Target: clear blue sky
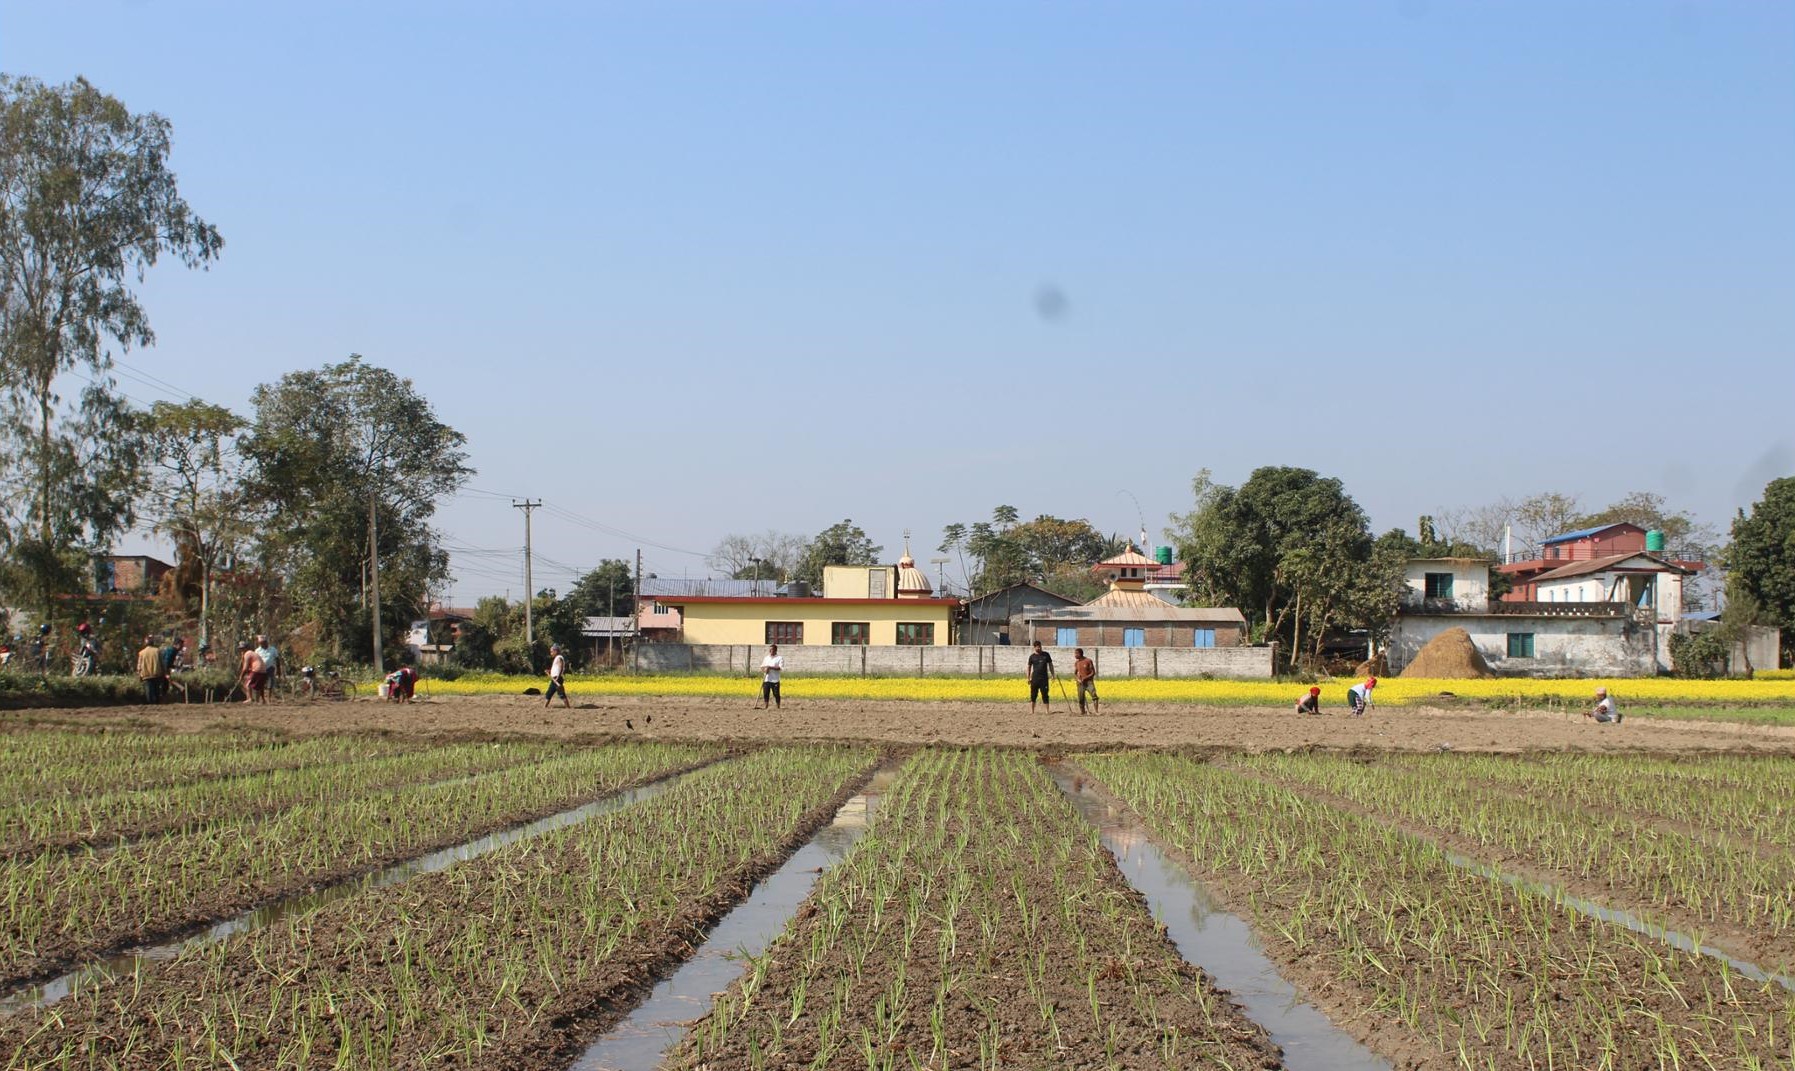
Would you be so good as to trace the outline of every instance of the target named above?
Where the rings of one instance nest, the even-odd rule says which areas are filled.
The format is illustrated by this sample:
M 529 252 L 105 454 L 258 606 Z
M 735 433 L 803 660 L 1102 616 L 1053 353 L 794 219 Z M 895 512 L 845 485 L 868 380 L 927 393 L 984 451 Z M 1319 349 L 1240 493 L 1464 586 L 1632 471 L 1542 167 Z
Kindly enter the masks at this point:
M 1259 464 L 1302 464 L 1342 478 L 1381 530 L 1435 509 L 1558 488 L 1597 507 L 1631 489 L 1656 490 L 1718 525 L 1795 462 L 1795 4 L 1759 2 L 882 3 L 52 3 L 0 0 L 0 69 L 59 82 L 77 76 L 174 122 L 182 190 L 227 237 L 223 259 L 206 274 L 160 268 L 143 289 L 159 345 L 125 359 L 182 390 L 242 409 L 253 385 L 355 352 L 413 378 L 469 443 L 477 489 L 538 496 L 579 517 L 700 553 L 729 531 L 814 531 L 850 516 L 895 554 L 906 526 L 927 558 L 944 522 L 981 519 L 1000 502 L 1134 531 L 1136 497 L 1155 537 L 1201 467 L 1237 483 Z M 455 599 L 520 588 L 521 517 L 503 499 L 467 493 L 439 515 L 459 554 Z M 568 568 L 632 553 L 637 541 L 539 512 L 537 584 L 566 584 Z M 649 546 L 648 566 L 664 575 L 705 575 L 702 558 Z M 126 378 L 145 401 L 168 393 Z

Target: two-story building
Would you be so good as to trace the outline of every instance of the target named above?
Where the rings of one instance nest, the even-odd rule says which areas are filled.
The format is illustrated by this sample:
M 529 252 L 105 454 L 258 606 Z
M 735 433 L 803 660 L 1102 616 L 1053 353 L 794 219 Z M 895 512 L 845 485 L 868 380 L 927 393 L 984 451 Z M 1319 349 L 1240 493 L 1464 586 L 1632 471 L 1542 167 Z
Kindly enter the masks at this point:
M 1145 589 L 1149 574 L 1164 564 L 1137 552 L 1131 545 L 1121 554 L 1099 563 L 1096 570 L 1109 581 L 1109 590 L 1089 602 L 1030 615 L 1031 640 L 1063 648 L 1108 646 L 1206 648 L 1239 646 L 1245 641 L 1246 621 L 1239 609 L 1176 606 Z

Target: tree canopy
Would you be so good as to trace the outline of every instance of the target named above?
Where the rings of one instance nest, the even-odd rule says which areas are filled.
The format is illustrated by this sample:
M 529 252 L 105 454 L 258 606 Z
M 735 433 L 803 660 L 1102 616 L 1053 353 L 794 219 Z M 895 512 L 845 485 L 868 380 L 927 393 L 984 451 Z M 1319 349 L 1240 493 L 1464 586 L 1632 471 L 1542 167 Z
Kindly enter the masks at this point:
M 464 436 L 438 420 L 430 404 L 409 381 L 354 356 L 316 371 L 290 372 L 274 384 L 259 386 L 252 397 L 257 413 L 241 448 L 251 466 L 250 493 L 267 515 L 263 548 L 267 565 L 281 576 L 296 608 L 318 624 L 320 640 L 341 647 L 369 637 L 359 606 L 367 569 L 370 503 L 377 512 L 383 636 L 394 634 L 424 610 L 432 590 L 448 578 L 447 557 L 429 523 L 439 498 L 457 490 L 472 471 L 465 465 Z
M 219 231 L 190 211 L 168 166 L 172 126 L 155 113 L 136 114 L 83 79 L 53 87 L 32 79 L 0 76 L 0 454 L 13 459 L 0 476 L 0 548 L 6 556 L 0 584 L 11 597 L 47 605 L 50 594 L 77 586 L 87 557 L 135 522 L 135 498 L 144 476 L 138 449 L 139 422 L 114 387 L 111 348 L 149 347 L 155 335 L 131 285 L 167 254 L 191 268 L 205 265 L 223 249 Z
M 1173 516 L 1173 531 L 1186 566 L 1187 603 L 1234 606 L 1243 611 L 1255 633 L 1277 640 L 1289 651 L 1314 658 L 1329 627 L 1383 628 L 1394 612 L 1401 588 L 1402 548 L 1374 543 L 1364 511 L 1347 495 L 1341 482 L 1301 468 L 1266 467 L 1255 470 L 1239 489 L 1215 483 L 1205 469 L 1193 479 L 1194 509 Z
M 1102 590 L 1103 585 L 1091 572 L 1092 565 L 1119 552 L 1124 541 L 1103 535 L 1085 519 L 1070 520 L 1044 514 L 1022 523 L 1014 506 L 1000 505 L 993 510 L 992 519 L 967 525 L 958 522 L 945 526 L 940 551 L 958 553 L 970 592 L 990 592 L 1016 583 L 1031 582 L 1070 598 L 1088 599 Z
M 1762 498 L 1747 511 L 1741 510 L 1732 524 L 1732 542 L 1723 555 L 1728 574 L 1728 590 L 1734 604 L 1749 599 L 1752 618 L 1781 628 L 1784 656 L 1795 650 L 1795 477 L 1784 477 L 1769 482 Z
M 829 565 L 858 565 L 869 566 L 878 564 L 883 547 L 873 543 L 865 531 L 847 518 L 820 532 L 807 543 L 790 577 L 794 580 L 821 587 L 824 568 Z

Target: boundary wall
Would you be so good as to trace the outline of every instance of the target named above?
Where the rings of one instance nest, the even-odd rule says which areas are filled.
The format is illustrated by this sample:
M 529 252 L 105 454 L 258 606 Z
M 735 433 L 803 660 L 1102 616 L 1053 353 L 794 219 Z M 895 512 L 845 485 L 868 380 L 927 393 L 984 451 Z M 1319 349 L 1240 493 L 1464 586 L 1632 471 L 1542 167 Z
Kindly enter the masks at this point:
M 895 646 L 791 645 L 780 647 L 787 672 L 798 673 L 870 676 L 1023 676 L 1030 647 L 1005 645 Z M 1192 678 L 1206 675 L 1229 678 L 1271 678 L 1273 670 L 1272 646 L 1203 648 L 1125 647 L 1086 647 L 1086 651 L 1096 664 L 1099 678 Z M 635 666 L 644 673 L 714 672 L 746 674 L 758 671 L 766 645 L 643 643 L 635 648 Z M 1054 657 L 1056 670 L 1064 679 L 1071 680 L 1071 649 L 1043 646 Z

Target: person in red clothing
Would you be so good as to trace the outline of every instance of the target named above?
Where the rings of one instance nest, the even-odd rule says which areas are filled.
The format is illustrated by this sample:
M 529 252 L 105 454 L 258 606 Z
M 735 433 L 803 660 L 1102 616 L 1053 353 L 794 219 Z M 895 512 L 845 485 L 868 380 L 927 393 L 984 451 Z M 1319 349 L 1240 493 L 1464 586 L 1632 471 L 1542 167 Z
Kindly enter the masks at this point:
M 1312 686 L 1307 693 L 1297 700 L 1295 706 L 1295 714 L 1321 715 L 1319 703 L 1320 688 Z
M 394 703 L 409 702 L 413 698 L 418 677 L 417 671 L 407 663 L 386 677 L 388 688 L 388 699 Z

